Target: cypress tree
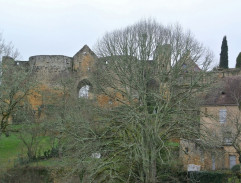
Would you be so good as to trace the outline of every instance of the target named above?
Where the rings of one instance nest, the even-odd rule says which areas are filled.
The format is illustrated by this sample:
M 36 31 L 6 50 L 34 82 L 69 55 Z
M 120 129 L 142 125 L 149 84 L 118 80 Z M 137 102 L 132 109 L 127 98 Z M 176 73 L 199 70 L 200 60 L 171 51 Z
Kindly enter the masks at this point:
M 228 48 L 226 36 L 224 36 L 223 39 L 221 48 L 220 59 L 219 68 L 229 69 L 228 68 Z
M 241 51 L 236 59 L 236 68 L 241 68 Z

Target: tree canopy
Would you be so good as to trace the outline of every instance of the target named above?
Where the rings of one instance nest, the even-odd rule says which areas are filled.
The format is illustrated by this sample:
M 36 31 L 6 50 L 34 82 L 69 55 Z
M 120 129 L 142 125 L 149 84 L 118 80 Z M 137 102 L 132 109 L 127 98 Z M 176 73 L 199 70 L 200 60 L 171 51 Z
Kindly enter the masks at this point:
M 238 68 L 241 68 L 241 52 L 240 52 L 236 59 L 236 66 L 234 67 Z
M 224 35 L 221 47 L 220 60 L 219 67 L 224 69 L 228 69 L 228 48 L 226 35 L 225 37 Z
M 168 26 L 164 26 L 153 20 L 144 20 L 125 28 L 108 33 L 101 39 L 97 42 L 95 50 L 99 58 L 96 69 L 92 79 L 96 94 L 98 99 L 104 96 L 107 101 L 104 105 L 96 105 L 91 108 L 93 118 L 95 125 L 94 129 L 90 126 L 83 128 L 87 136 L 79 138 L 78 143 L 73 144 L 69 144 L 73 150 L 81 148 L 82 159 L 81 162 L 83 167 L 83 160 L 92 153 L 101 154 L 101 160 L 90 163 L 92 166 L 90 179 L 109 182 L 159 182 L 165 175 L 171 179 L 172 175 L 164 173 L 165 167 L 176 163 L 178 149 L 174 139 L 186 138 L 184 139 L 195 139 L 200 138 L 199 127 L 199 100 L 197 100 L 199 93 L 206 87 L 207 83 L 201 83 L 209 64 L 212 60 L 212 53 L 196 40 L 189 31 L 184 32 L 180 25 Z M 72 131 L 72 138 L 75 139 L 80 130 L 77 125 Z M 83 156 L 86 152 L 87 156 Z

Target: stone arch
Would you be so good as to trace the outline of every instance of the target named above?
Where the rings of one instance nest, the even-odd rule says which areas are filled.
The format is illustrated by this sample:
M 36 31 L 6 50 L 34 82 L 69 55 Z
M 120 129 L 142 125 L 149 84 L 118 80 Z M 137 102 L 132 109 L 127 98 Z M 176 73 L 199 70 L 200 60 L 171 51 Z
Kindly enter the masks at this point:
M 89 80 L 85 79 L 84 79 L 80 81 L 77 86 L 77 92 L 78 98 L 89 98 L 89 93 L 92 92 L 93 88 L 91 82 Z

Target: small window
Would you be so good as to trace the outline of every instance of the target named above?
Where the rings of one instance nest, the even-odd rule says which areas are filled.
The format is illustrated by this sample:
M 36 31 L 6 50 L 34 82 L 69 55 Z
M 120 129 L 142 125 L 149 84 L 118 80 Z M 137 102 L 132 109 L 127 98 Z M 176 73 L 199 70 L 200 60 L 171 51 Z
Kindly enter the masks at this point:
M 88 85 L 83 86 L 81 89 L 80 87 L 79 94 L 79 98 L 83 97 L 84 98 L 88 98 L 89 94 L 89 92 L 90 86 Z
M 185 147 L 185 152 L 188 153 L 189 151 L 188 147 Z
M 19 65 L 19 62 L 17 62 L 17 65 Z
M 229 157 L 229 161 L 230 169 L 234 166 L 236 165 L 236 156 L 234 155 L 230 155 Z
M 224 140 L 224 145 L 232 145 L 232 138 L 230 137 L 225 137 Z
M 222 109 L 220 110 L 219 111 L 219 122 L 221 123 L 225 123 L 226 122 L 227 114 L 227 110 L 226 109 Z
M 216 169 L 215 156 L 214 154 L 210 155 L 212 156 L 212 170 L 215 170 Z
M 208 115 L 208 110 L 205 106 L 205 111 L 204 114 L 206 118 Z

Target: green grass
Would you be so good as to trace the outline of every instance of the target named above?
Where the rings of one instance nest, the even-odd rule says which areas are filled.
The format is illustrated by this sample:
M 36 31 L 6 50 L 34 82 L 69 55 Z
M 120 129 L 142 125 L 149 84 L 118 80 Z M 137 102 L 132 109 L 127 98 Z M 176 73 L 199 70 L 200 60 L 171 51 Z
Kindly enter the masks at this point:
M 10 168 L 14 166 L 14 162 L 20 157 L 22 157 L 26 158 L 27 156 L 27 148 L 19 138 L 18 136 L 18 132 L 10 133 L 10 134 L 9 138 L 4 135 L 3 134 L 0 138 L 0 171 L 6 169 Z M 39 137 L 40 142 L 38 147 L 39 149 L 37 152 L 37 156 L 41 155 L 41 157 L 44 153 L 44 151 L 51 149 L 51 138 L 47 136 L 44 137 Z M 27 141 L 30 141 L 31 136 L 26 135 L 25 137 Z M 19 126 L 14 127 L 13 125 L 13 128 L 20 129 Z
M 5 135 L 2 135 L 0 138 L 0 169 L 3 168 L 8 168 L 13 166 L 14 161 L 23 150 L 23 147 L 21 142 L 19 138 L 15 134 L 11 134 L 9 137 L 5 137 Z

